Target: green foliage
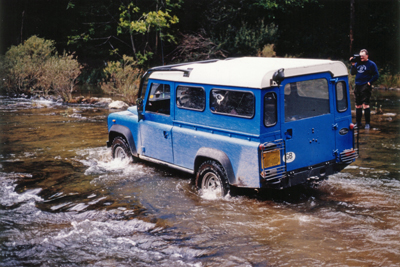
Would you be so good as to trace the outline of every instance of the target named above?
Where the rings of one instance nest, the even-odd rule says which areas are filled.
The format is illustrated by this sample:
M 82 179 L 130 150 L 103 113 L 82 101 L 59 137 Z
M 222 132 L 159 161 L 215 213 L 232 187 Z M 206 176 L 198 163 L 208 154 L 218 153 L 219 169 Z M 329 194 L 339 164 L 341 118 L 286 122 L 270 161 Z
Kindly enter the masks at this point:
M 4 85 L 8 92 L 16 94 L 24 94 L 38 93 L 47 95 L 51 92 L 62 96 L 66 102 L 70 99 L 73 88 L 80 73 L 81 66 L 72 54 L 68 54 L 58 55 L 55 48 L 54 41 L 42 39 L 36 36 L 32 36 L 22 44 L 16 46 L 12 46 L 6 53 L 3 64 L 4 74 Z
M 224 41 L 221 40 L 221 46 L 227 50 L 231 50 L 233 54 L 242 55 L 254 55 L 267 43 L 274 42 L 277 31 L 277 27 L 273 24 L 265 26 L 263 21 L 259 22 L 259 27 L 250 27 L 245 21 L 239 29 L 228 27 L 226 34 L 222 36 Z M 230 49 L 232 46 L 235 50 L 233 51 Z
M 175 12 L 182 7 L 183 0 L 157 0 L 135 1 L 126 0 L 116 1 L 101 0 L 96 2 L 88 2 L 84 1 L 76 4 L 75 8 L 79 10 L 81 18 L 85 22 L 80 29 L 75 30 L 75 34 L 69 35 L 69 45 L 75 45 L 80 49 L 85 49 L 82 44 L 86 42 L 85 47 L 95 47 L 95 49 L 105 51 L 104 48 L 109 49 L 110 58 L 120 59 L 124 55 L 131 55 L 138 65 L 142 66 L 147 65 L 161 50 L 161 42 L 176 43 L 175 35 L 175 31 L 172 26 L 177 24 L 179 20 Z M 93 53 L 93 49 L 87 53 Z
M 211 40 L 218 45 L 231 56 L 242 56 L 257 55 L 258 51 L 262 49 L 267 43 L 275 43 L 277 36 L 277 30 L 278 28 L 273 19 L 274 11 L 271 7 L 258 0 L 239 1 L 225 0 L 216 0 L 206 1 L 202 0 L 201 5 L 204 10 L 204 18 L 198 18 L 204 21 L 202 25 L 205 31 Z
M 5 80 L 5 86 L 7 90 L 16 94 L 26 93 L 37 88 L 38 86 L 38 79 L 41 75 L 43 70 L 43 65 L 52 55 L 55 51 L 54 41 L 42 39 L 36 36 L 33 36 L 18 46 L 13 46 L 6 52 L 4 66 L 6 75 Z
M 136 62 L 133 58 L 125 55 L 123 55 L 123 60 L 117 61 L 107 62 L 107 66 L 104 70 L 105 78 L 101 84 L 102 90 L 106 93 L 122 97 L 122 99 L 131 104 L 134 104 L 136 100 L 140 83 L 140 79 L 142 74 Z
M 306 3 L 318 3 L 318 0 L 257 0 L 259 1 L 255 1 L 254 6 L 264 8 L 262 9 L 269 10 L 278 10 L 284 12 L 289 10 L 287 9 L 300 8 L 304 8 Z
M 375 83 L 378 84 L 380 88 L 381 87 L 386 88 L 384 89 L 400 88 L 400 74 L 383 73 L 382 75 L 382 72 L 377 82 Z
M 61 96 L 63 100 L 67 102 L 72 99 L 72 93 L 76 84 L 77 84 L 78 78 L 81 73 L 82 66 L 79 63 L 74 57 L 74 55 L 65 52 L 61 55 L 56 55 L 50 58 L 45 63 L 43 67 L 43 72 L 39 79 L 39 84 L 46 95 L 52 90 L 56 95 Z

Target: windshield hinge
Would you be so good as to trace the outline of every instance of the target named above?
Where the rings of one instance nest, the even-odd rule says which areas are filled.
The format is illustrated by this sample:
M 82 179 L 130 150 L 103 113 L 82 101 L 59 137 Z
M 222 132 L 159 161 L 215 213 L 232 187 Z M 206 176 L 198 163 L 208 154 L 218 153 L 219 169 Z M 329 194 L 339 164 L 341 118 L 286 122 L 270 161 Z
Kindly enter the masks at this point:
M 338 78 L 333 78 L 329 80 L 331 81 L 330 82 L 334 84 L 336 84 L 338 82 Z
M 332 125 L 332 129 L 335 130 L 339 129 L 338 128 L 338 124 L 336 123 Z

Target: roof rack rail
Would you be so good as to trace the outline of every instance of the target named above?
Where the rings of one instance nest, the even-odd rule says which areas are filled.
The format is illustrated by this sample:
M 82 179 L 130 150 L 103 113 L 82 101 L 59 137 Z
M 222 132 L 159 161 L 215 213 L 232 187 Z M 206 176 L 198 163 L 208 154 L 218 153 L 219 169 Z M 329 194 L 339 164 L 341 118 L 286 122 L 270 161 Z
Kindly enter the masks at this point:
M 188 65 L 197 64 L 213 63 L 221 60 L 219 59 L 209 59 L 211 60 L 206 60 L 194 62 L 190 62 L 175 64 L 163 66 L 154 67 L 146 71 L 142 77 L 140 83 L 138 95 L 137 94 L 138 98 L 141 96 L 142 90 L 143 85 L 144 81 L 151 73 L 161 71 L 161 72 L 166 71 L 177 71 L 182 72 L 184 73 L 184 77 L 190 77 L 190 72 L 194 69 L 190 68 L 189 68 L 185 70 L 181 69 L 177 69 L 174 67 L 179 67 Z

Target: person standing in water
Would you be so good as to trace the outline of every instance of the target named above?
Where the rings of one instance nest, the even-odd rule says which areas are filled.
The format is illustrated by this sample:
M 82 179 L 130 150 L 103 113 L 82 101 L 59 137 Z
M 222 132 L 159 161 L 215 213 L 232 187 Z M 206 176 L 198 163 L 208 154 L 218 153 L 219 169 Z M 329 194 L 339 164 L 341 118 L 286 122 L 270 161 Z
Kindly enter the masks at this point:
M 351 71 L 351 75 L 356 75 L 355 80 L 355 86 L 354 95 L 355 93 L 356 121 L 357 127 L 361 128 L 362 111 L 364 110 L 365 120 L 365 129 L 370 129 L 370 100 L 372 89 L 371 85 L 379 78 L 379 73 L 376 64 L 372 61 L 368 59 L 369 55 L 367 49 L 362 49 L 360 52 L 360 61 L 354 63 L 353 57 L 349 58 L 352 63 Z

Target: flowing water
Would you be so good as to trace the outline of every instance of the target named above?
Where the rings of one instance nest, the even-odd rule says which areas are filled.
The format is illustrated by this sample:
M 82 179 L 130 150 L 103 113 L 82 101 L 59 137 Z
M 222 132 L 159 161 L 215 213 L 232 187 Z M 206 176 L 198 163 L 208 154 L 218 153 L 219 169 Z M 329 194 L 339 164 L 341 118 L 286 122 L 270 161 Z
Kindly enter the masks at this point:
M 105 145 L 107 134 L 106 118 L 109 110 L 94 106 L 65 106 L 46 101 L 0 98 L 0 266 L 322 266 L 400 266 L 400 165 L 399 115 L 389 113 L 399 113 L 400 94 L 395 92 L 379 92 L 374 94 L 374 101 L 383 108 L 384 115 L 372 115 L 373 130 L 361 131 L 361 158 L 340 173 L 331 177 L 318 188 L 310 189 L 297 188 L 283 191 L 255 190 L 242 190 L 223 198 L 198 194 L 190 185 L 190 176 L 144 162 L 134 163 L 112 160 L 110 151 Z

